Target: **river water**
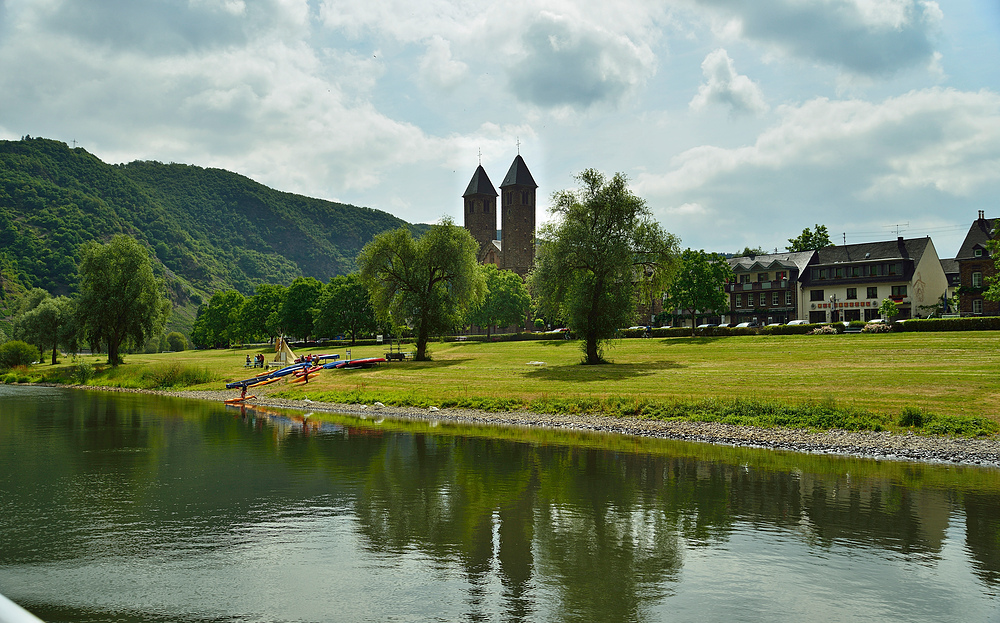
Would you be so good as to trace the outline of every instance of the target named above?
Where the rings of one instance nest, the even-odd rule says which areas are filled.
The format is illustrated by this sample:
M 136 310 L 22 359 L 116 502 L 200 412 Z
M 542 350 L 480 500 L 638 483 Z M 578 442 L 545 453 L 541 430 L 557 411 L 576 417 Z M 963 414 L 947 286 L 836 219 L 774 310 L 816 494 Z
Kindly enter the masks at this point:
M 0 386 L 0 592 L 48 621 L 283 621 L 1000 621 L 1000 471 L 993 469 L 837 458 L 605 435 L 339 417 L 321 422 L 292 411 L 239 409 L 201 401 L 60 389 Z

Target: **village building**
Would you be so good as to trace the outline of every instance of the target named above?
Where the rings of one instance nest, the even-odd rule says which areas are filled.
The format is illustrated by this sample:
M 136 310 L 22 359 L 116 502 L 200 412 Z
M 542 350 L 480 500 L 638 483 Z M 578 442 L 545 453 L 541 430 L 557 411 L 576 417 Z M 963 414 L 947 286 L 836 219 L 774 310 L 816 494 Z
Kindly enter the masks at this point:
M 753 322 L 759 324 L 786 323 L 799 317 L 800 304 L 799 285 L 800 277 L 814 256 L 814 251 L 801 252 L 789 252 L 746 257 L 738 257 L 727 260 L 734 274 L 734 281 L 724 286 L 729 298 L 730 309 L 729 318 L 732 323 Z
M 996 236 L 996 219 L 985 219 L 983 211 L 979 211 L 978 218 L 971 226 L 955 259 L 958 272 L 959 313 L 964 316 L 971 315 L 1000 315 L 1000 302 L 988 300 L 984 297 L 988 282 L 996 273 L 994 260 L 987 245 Z
M 947 291 L 948 281 L 930 237 L 909 239 L 900 237 L 893 241 L 877 242 L 825 247 L 816 251 L 807 271 L 801 277 L 800 318 L 811 322 L 866 321 L 877 319 L 882 301 L 888 298 L 895 302 L 899 311 L 898 320 L 927 316 L 940 306 L 940 299 Z

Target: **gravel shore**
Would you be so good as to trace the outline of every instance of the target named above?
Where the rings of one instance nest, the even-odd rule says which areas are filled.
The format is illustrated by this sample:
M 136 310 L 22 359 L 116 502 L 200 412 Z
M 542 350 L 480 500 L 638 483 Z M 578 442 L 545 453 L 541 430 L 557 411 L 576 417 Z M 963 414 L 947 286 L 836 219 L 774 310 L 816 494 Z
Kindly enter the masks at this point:
M 737 446 L 756 447 L 822 454 L 866 457 L 887 460 L 915 461 L 991 467 L 1000 467 L 1000 438 L 976 439 L 928 436 L 882 432 L 853 432 L 838 430 L 815 432 L 799 429 L 747 427 L 715 423 L 687 422 L 670 422 L 592 415 L 556 415 L 527 412 L 488 412 L 464 409 L 430 409 L 369 405 L 327 403 L 272 398 L 259 391 L 257 398 L 247 404 L 302 410 L 371 415 L 376 412 L 385 417 L 446 421 L 490 425 L 532 426 L 601 432 Z M 236 391 L 151 391 L 146 393 L 215 401 L 239 397 Z M 142 391 L 103 388 L 112 391 Z

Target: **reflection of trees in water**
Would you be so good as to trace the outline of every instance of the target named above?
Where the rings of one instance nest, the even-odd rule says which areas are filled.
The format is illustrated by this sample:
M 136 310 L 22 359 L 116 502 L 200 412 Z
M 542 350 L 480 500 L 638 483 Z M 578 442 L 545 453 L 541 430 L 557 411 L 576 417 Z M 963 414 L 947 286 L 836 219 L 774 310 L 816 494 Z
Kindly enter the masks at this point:
M 981 581 L 992 587 L 1000 586 L 1000 495 L 992 494 L 965 493 L 962 498 L 966 514 L 966 543 L 974 561 L 974 572 Z
M 738 523 L 756 523 L 782 529 L 816 546 L 831 547 L 835 542 L 934 558 L 939 555 L 954 501 L 942 490 L 908 488 L 888 480 L 756 470 L 750 466 L 655 455 L 639 455 L 568 446 L 537 446 L 485 439 L 401 434 L 386 437 L 379 453 L 372 455 L 365 488 L 356 505 L 361 527 L 372 550 L 398 553 L 415 546 L 440 561 L 459 560 L 467 576 L 469 618 L 480 619 L 491 581 L 500 580 L 505 611 L 513 619 L 528 617 L 539 590 L 558 596 L 558 619 L 643 618 L 642 607 L 668 595 L 682 564 L 680 538 L 693 545 L 725 542 Z M 996 569 L 997 542 L 972 551 Z

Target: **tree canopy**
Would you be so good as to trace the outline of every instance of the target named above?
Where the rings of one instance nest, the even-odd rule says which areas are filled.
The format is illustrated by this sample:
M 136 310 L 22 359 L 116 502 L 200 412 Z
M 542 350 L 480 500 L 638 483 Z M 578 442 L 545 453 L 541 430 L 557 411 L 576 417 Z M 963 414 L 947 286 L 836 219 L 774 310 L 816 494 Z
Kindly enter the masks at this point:
M 724 284 L 733 279 L 733 273 L 729 265 L 721 255 L 698 250 L 687 249 L 681 255 L 677 272 L 667 291 L 667 297 L 664 302 L 665 309 L 676 309 L 691 315 L 692 336 L 695 330 L 697 312 L 723 313 L 728 307 L 728 297 L 724 289 Z
M 51 365 L 58 363 L 58 347 L 62 345 L 72 349 L 76 346 L 77 326 L 75 319 L 76 302 L 65 296 L 52 297 L 45 291 L 37 288 L 30 291 L 23 297 L 18 315 L 14 318 L 14 337 L 35 344 L 43 354 L 49 348 L 51 348 Z
M 357 259 L 361 280 L 370 292 L 371 302 L 379 319 L 393 326 L 407 325 L 413 328 L 417 341 L 416 360 L 427 360 L 427 342 L 431 335 L 451 330 L 461 325 L 470 309 L 478 305 L 484 296 L 484 279 L 476 260 L 478 245 L 469 232 L 445 217 L 441 223 L 433 226 L 420 239 L 414 240 L 408 229 L 402 228 L 380 234 L 363 248 Z
M 358 336 L 374 333 L 378 328 L 375 311 L 371 303 L 368 291 L 357 274 L 337 276 L 324 286 L 316 305 L 314 320 L 314 331 L 319 335 L 349 335 L 353 346 Z
M 279 321 L 285 333 L 304 340 L 315 335 L 313 328 L 314 312 L 324 285 L 313 277 L 297 277 L 286 291 L 279 313 Z
M 790 252 L 796 252 L 816 250 L 830 246 L 834 246 L 829 237 L 828 231 L 825 225 L 816 224 L 812 231 L 807 226 L 798 237 L 794 238 L 788 239 L 789 245 L 785 248 Z
M 603 363 L 602 344 L 632 320 L 637 299 L 647 300 L 652 292 L 660 292 L 671 277 L 677 259 L 679 242 L 675 236 L 664 231 L 653 219 L 644 201 L 628 190 L 626 177 L 619 172 L 609 179 L 595 169 L 587 169 L 578 176 L 579 190 L 555 193 L 550 211 L 557 219 L 541 227 L 538 234 L 539 246 L 535 267 L 529 278 L 530 288 L 545 316 L 564 320 L 575 334 L 583 339 L 586 364 Z
M 509 270 L 501 270 L 492 264 L 485 264 L 480 266 L 486 285 L 486 293 L 482 303 L 473 309 L 469 318 L 470 323 L 486 328 L 488 338 L 494 326 L 523 325 L 530 307 L 531 301 L 524 281 L 516 274 Z
M 161 332 L 170 312 L 170 304 L 165 295 L 163 282 L 154 277 L 149 256 L 145 249 L 131 237 L 119 233 L 107 244 L 89 242 L 81 249 L 80 276 L 80 297 L 77 310 L 79 322 L 91 342 L 104 342 L 107 346 L 109 363 L 116 367 L 122 362 L 121 351 L 123 347 L 142 345 L 148 338 Z
M 242 308 L 245 303 L 245 297 L 236 290 L 225 290 L 215 292 L 207 305 L 202 305 L 199 309 L 191 334 L 192 341 L 198 348 L 224 348 L 242 341 L 244 332 L 240 321 Z

